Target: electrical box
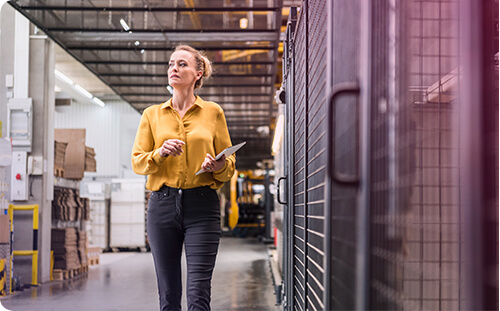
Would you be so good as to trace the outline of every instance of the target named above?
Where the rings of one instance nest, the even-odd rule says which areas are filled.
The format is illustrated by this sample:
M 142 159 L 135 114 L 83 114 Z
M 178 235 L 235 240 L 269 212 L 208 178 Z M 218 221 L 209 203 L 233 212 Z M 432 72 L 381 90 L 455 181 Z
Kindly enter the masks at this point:
M 11 201 L 27 201 L 29 192 L 28 189 L 27 159 L 27 151 L 13 151 L 12 156 L 11 179 Z
M 27 169 L 28 176 L 29 175 L 42 175 L 43 173 L 43 157 L 41 156 L 28 156 Z
M 32 105 L 32 99 L 30 98 L 22 99 L 14 98 L 9 100 L 7 105 L 8 111 L 7 137 L 11 138 L 13 150 L 31 152 L 33 120 Z

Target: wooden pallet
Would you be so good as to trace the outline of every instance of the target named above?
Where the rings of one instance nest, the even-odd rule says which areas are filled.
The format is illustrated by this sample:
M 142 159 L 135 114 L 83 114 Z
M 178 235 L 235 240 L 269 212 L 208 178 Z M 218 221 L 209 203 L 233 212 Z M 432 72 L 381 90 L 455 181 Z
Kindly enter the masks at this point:
M 65 178 L 64 177 L 64 168 L 58 167 L 54 167 L 54 176 L 59 177 Z
M 101 248 L 99 247 L 87 247 L 87 261 L 89 264 L 90 265 L 98 265 L 99 263 L 99 259 L 101 251 Z
M 70 279 L 83 274 L 88 273 L 88 265 L 83 265 L 76 269 L 70 269 L 66 270 L 60 269 L 54 269 L 53 272 L 53 280 L 56 281 L 61 281 L 63 280 Z
M 89 265 L 98 265 L 99 263 L 99 257 L 95 258 L 88 258 Z

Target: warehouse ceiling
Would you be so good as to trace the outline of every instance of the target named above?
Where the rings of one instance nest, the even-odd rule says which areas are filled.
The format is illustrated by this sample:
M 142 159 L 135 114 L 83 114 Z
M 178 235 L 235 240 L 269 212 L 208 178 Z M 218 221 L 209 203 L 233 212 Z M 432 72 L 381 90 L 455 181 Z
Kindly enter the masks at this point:
M 271 149 L 273 130 L 278 108 L 273 99 L 280 74 L 277 64 L 280 59 L 278 52 L 281 26 L 288 16 L 282 16 L 283 0 L 87 0 L 77 1 L 55 0 L 18 0 L 7 2 L 24 15 L 37 27 L 43 31 L 72 56 L 91 71 L 125 101 L 141 112 L 148 106 L 158 104 L 171 97 L 167 89 L 167 65 L 172 50 L 178 43 L 185 43 L 204 51 L 213 62 L 215 73 L 197 93 L 205 99 L 219 103 L 225 111 L 233 145 L 247 140 L 247 146 L 238 152 L 238 169 L 255 169 L 257 161 L 271 158 Z M 302 1 L 285 1 L 285 5 Z

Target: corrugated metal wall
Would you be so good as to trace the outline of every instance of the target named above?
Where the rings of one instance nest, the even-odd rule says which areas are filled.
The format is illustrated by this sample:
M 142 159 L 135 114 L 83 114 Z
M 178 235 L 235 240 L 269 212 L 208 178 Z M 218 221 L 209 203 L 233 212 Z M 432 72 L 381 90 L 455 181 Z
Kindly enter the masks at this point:
M 93 173 L 85 172 L 86 176 L 113 177 L 129 177 L 134 176 L 131 170 L 131 164 L 130 157 L 135 135 L 141 116 L 138 112 L 125 102 L 119 101 L 107 102 L 105 107 L 102 108 L 96 105 L 84 104 L 74 101 L 69 108 L 61 112 L 55 112 L 55 128 L 86 128 L 86 145 L 95 149 L 96 155 L 97 172 Z

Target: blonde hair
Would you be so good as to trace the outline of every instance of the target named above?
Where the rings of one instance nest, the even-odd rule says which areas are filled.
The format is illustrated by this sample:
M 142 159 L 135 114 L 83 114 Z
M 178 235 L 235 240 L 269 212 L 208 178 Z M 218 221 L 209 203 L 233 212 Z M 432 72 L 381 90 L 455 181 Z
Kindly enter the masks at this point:
M 202 77 L 195 82 L 194 89 L 198 89 L 201 88 L 204 79 L 208 79 L 211 75 L 213 70 L 212 71 L 212 66 L 210 60 L 200 51 L 188 45 L 184 44 L 180 44 L 175 48 L 174 52 L 182 50 L 182 51 L 186 51 L 191 53 L 194 57 L 196 62 L 196 71 L 203 71 Z

